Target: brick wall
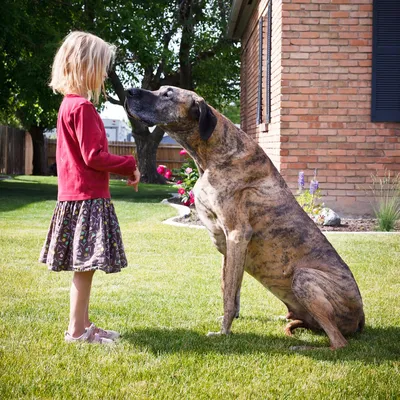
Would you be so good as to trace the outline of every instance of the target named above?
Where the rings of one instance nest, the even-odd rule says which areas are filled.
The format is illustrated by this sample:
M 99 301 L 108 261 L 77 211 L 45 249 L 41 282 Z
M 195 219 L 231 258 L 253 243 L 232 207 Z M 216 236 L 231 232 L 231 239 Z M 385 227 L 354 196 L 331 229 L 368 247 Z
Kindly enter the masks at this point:
M 297 185 L 297 173 L 303 169 L 309 178 L 317 168 L 318 177 L 326 202 L 345 214 L 361 214 L 371 209 L 365 190 L 370 182 L 370 175 L 385 169 L 400 171 L 400 123 L 371 123 L 372 0 L 283 0 L 282 9 L 282 111 L 281 124 L 282 148 L 287 150 L 288 156 L 281 157 L 281 169 L 286 180 L 294 190 Z
M 371 181 L 370 174 L 383 173 L 384 169 L 400 172 L 400 123 L 371 123 L 372 0 L 274 0 L 273 5 L 273 70 L 273 110 L 271 124 L 255 126 L 255 116 L 257 92 L 257 80 L 251 81 L 251 77 L 258 76 L 256 67 L 258 52 L 257 25 L 258 17 L 264 12 L 266 1 L 260 1 L 242 40 L 244 66 L 242 86 L 246 88 L 242 96 L 244 128 L 258 141 L 279 169 L 292 189 L 296 191 L 298 171 L 304 171 L 308 182 L 316 169 L 325 202 L 343 215 L 358 215 L 370 212 L 371 206 L 365 190 Z
M 280 135 L 281 107 L 281 55 L 282 43 L 281 39 L 282 33 L 282 0 L 277 0 L 273 1 L 272 13 L 271 74 L 271 123 L 265 124 L 266 86 L 266 54 L 267 32 L 267 7 L 270 0 L 261 0 L 253 14 L 249 22 L 242 41 L 241 108 L 241 125 L 244 130 L 258 142 L 271 159 L 274 164 L 279 170 L 281 159 L 281 139 Z M 259 36 L 258 21 L 261 16 L 263 19 L 263 54 L 262 58 L 263 62 L 262 91 L 262 112 L 263 118 L 261 124 L 257 125 L 256 120 L 258 85 L 258 79 L 259 75 L 258 70 L 258 56 Z

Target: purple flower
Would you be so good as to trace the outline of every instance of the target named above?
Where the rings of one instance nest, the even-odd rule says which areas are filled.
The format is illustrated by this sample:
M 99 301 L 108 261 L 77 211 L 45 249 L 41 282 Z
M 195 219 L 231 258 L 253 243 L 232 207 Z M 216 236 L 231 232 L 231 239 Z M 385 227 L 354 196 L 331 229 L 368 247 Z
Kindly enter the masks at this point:
M 319 186 L 319 184 L 317 180 L 313 179 L 312 181 L 311 179 L 310 186 L 310 190 L 309 188 L 310 194 L 314 195 L 317 190 L 318 190 Z
M 304 188 L 305 181 L 304 180 L 304 173 L 302 170 L 300 173 L 299 171 L 298 182 L 299 189 L 301 192 Z

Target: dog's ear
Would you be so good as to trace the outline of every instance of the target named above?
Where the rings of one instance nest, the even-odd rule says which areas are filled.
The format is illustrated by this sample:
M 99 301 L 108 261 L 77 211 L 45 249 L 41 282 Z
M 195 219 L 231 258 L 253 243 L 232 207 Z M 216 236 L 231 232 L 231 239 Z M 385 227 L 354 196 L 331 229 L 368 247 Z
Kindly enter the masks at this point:
M 191 114 L 193 118 L 199 121 L 199 131 L 201 139 L 205 141 L 210 138 L 214 130 L 217 123 L 217 119 L 209 106 L 203 101 L 195 102 L 194 100 L 191 110 Z
M 217 119 L 209 106 L 202 100 L 199 105 L 200 112 L 199 123 L 199 131 L 201 139 L 206 141 L 210 138 L 215 128 L 217 123 Z

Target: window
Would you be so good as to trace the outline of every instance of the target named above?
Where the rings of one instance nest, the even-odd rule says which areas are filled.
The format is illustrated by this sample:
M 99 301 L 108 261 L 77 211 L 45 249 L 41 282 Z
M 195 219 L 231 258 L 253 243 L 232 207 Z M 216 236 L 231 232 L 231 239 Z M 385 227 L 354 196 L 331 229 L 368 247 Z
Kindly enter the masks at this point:
M 258 36 L 259 40 L 258 47 L 258 83 L 257 102 L 256 123 L 260 125 L 263 121 L 269 123 L 271 118 L 270 113 L 271 115 L 271 43 L 272 3 L 270 0 L 268 7 L 266 19 L 267 26 L 266 27 L 266 59 L 264 64 L 263 61 L 263 57 L 264 43 L 263 39 L 264 33 L 264 17 L 260 17 L 258 25 Z M 266 90 L 265 95 L 265 103 L 263 104 L 262 91 L 263 93 L 263 80 L 265 76 L 265 86 Z M 265 110 L 262 109 L 264 105 Z
M 400 0 L 374 0 L 373 5 L 373 47 L 372 70 L 372 90 L 371 119 L 375 122 L 400 122 L 400 19 Z
M 270 0 L 268 7 L 267 16 L 267 43 L 266 66 L 266 123 L 269 123 L 271 119 L 271 47 L 272 25 L 272 0 Z
M 263 73 L 262 75 L 263 67 L 262 59 L 263 47 L 263 17 L 261 16 L 259 20 L 258 29 L 259 46 L 258 47 L 258 87 L 257 104 L 256 123 L 261 125 L 262 121 L 262 81 Z

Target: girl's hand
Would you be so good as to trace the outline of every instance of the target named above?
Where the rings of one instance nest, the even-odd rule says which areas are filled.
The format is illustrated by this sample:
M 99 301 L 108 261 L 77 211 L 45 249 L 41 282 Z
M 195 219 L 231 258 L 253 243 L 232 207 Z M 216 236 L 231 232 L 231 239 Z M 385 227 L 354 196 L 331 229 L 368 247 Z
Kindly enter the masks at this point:
M 132 186 L 133 186 L 135 191 L 138 192 L 138 187 L 140 180 L 140 171 L 137 169 L 136 169 L 133 174 L 133 175 L 128 178 L 127 185 Z

